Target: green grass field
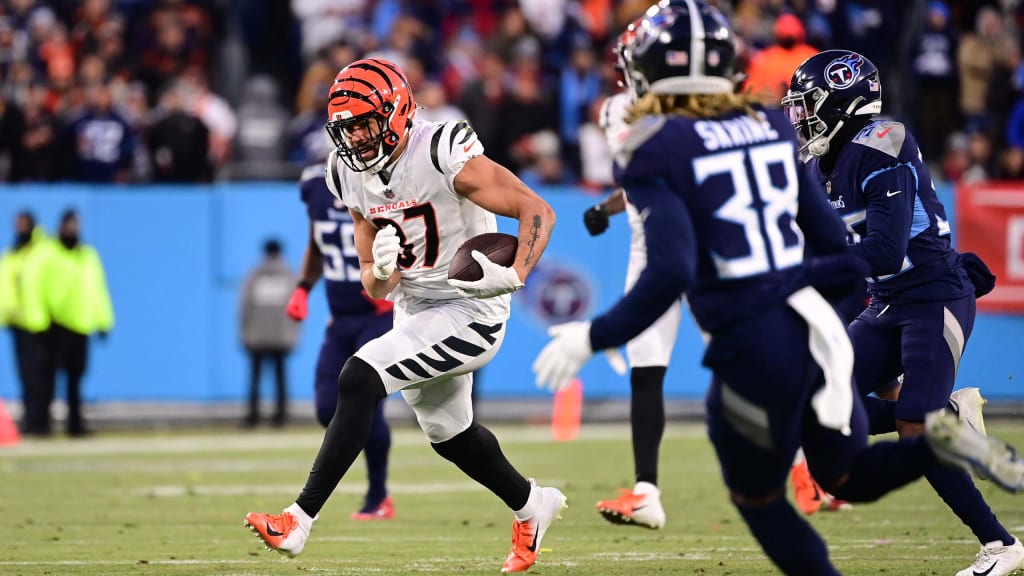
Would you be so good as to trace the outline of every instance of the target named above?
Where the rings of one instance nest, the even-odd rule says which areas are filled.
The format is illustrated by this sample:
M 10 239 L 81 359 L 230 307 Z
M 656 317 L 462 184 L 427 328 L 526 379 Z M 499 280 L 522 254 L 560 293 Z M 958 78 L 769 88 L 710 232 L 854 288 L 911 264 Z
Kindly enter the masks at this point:
M 153 575 L 438 574 L 495 575 L 509 549 L 512 515 L 497 498 L 481 489 L 431 450 L 418 429 L 400 428 L 395 431 L 390 484 L 398 515 L 390 522 L 354 523 L 347 517 L 360 504 L 366 471 L 359 460 L 322 513 L 302 556 L 288 561 L 266 550 L 241 523 L 247 510 L 277 511 L 294 501 L 322 438 L 319 428 L 248 434 L 232 431 L 111 434 L 80 441 L 24 441 L 16 448 L 0 449 L 0 514 L 4 544 L 0 551 L 0 575 Z M 622 425 L 586 426 L 578 441 L 551 443 L 546 427 L 495 427 L 506 454 L 519 469 L 543 483 L 560 487 L 569 497 L 569 508 L 544 539 L 542 557 L 529 573 L 550 576 L 568 574 L 634 575 L 641 574 L 759 575 L 775 573 L 726 499 L 713 453 L 700 425 L 671 424 L 662 447 L 661 480 L 669 525 L 661 531 L 607 524 L 594 510 L 594 503 L 633 483 L 628 428 Z M 845 574 L 946 575 L 968 566 L 979 548 L 973 537 L 921 480 L 875 504 L 840 513 L 819 513 L 810 520 L 828 541 L 833 560 Z M 980 488 L 1007 528 L 1024 533 L 1024 496 L 1017 500 L 982 481 Z M 990 432 L 1024 447 L 1024 424 L 991 422 Z

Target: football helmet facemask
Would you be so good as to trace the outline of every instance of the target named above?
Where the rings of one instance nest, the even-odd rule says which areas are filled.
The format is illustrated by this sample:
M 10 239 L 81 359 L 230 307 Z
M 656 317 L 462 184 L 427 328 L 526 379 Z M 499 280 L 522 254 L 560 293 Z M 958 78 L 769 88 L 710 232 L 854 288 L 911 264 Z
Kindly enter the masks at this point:
M 831 141 L 851 118 L 857 116 L 873 116 L 881 113 L 882 102 L 879 74 L 874 64 L 858 53 L 840 50 L 828 50 L 811 57 L 798 67 L 792 78 L 787 95 L 783 97 L 781 104 L 794 127 L 805 142 L 801 150 L 816 156 L 823 156 L 828 152 Z
M 407 78 L 393 62 L 378 58 L 357 60 L 339 71 L 330 90 L 326 130 L 337 149 L 337 156 L 353 171 L 376 173 L 386 166 L 399 145 L 409 132 L 416 110 L 416 105 Z

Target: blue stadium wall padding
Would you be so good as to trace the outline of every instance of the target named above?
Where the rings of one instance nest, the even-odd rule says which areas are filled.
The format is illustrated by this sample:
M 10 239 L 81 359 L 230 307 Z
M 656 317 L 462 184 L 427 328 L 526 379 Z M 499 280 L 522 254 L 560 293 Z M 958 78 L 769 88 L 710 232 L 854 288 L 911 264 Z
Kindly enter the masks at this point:
M 74 185 L 38 186 L 5 186 L 0 192 L 0 241 L 8 244 L 13 238 L 13 214 L 29 208 L 51 234 L 63 209 L 74 207 L 81 211 L 84 240 L 96 246 L 104 260 L 118 324 L 106 342 L 94 341 L 84 388 L 86 401 L 241 401 L 247 389 L 248 367 L 238 336 L 238 292 L 246 273 L 259 261 L 262 242 L 271 235 L 282 240 L 287 260 L 298 269 L 307 234 L 306 216 L 295 185 L 287 183 L 249 183 L 183 187 L 93 187 Z M 547 339 L 546 328 L 550 323 L 587 318 L 611 305 L 622 292 L 628 253 L 629 229 L 624 215 L 614 217 L 607 233 L 592 239 L 582 225 L 582 212 L 598 198 L 571 187 L 539 190 L 560 217 L 550 245 L 524 290 L 514 296 L 514 311 L 502 350 L 479 376 L 479 394 L 489 398 L 542 397 L 548 393 L 534 387 L 530 365 Z M 958 386 L 980 386 L 988 398 L 1024 399 L 1018 383 L 1024 376 L 1024 354 L 1019 353 L 1024 337 L 1024 317 L 980 315 L 960 368 Z M 685 316 L 666 382 L 666 395 L 673 398 L 701 398 L 711 375 L 699 365 L 703 345 L 690 317 Z M 289 362 L 288 374 L 293 398 L 306 401 L 312 398 L 313 371 L 327 314 L 321 288 L 311 295 L 310 315 L 302 330 L 300 342 Z M 616 376 L 599 355 L 581 373 L 588 399 L 629 397 L 628 377 Z M 20 398 L 10 336 L 0 329 L 0 398 Z M 953 210 L 951 187 L 941 186 L 939 192 L 948 212 Z M 501 231 L 516 233 L 515 221 L 500 219 Z

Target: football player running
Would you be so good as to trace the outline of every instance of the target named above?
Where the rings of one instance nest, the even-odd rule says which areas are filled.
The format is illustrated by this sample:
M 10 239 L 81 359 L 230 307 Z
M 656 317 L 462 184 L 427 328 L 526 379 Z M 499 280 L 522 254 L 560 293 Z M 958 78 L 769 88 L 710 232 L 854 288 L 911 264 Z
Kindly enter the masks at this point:
M 300 178 L 300 195 L 309 219 L 309 232 L 300 272 L 301 278 L 286 307 L 287 315 L 299 323 L 308 316 L 308 295 L 319 280 L 323 276 L 330 318 L 324 334 L 314 374 L 314 390 L 316 417 L 321 426 L 327 427 L 335 412 L 338 395 L 338 376 L 344 364 L 359 347 L 392 329 L 392 301 L 370 299 L 362 285 L 359 264 L 353 236 L 354 224 L 347 206 L 330 192 L 325 179 L 325 163 L 321 162 L 305 167 Z M 394 517 L 394 503 L 387 490 L 386 483 L 391 436 L 382 401 L 378 406 L 364 451 L 367 466 L 368 488 L 362 507 L 350 517 L 354 520 L 386 520 Z
M 663 389 L 665 377 L 677 336 L 682 313 L 681 298 L 649 327 L 625 345 L 629 362 L 631 395 L 630 419 L 636 483 L 632 489 L 620 489 L 619 497 L 600 501 L 595 506 L 609 522 L 657 528 L 663 527 L 666 521 L 658 480 L 658 462 L 665 421 Z M 631 234 L 630 250 L 625 289 L 631 288 L 646 265 L 646 259 L 643 219 L 620 187 L 607 198 L 584 213 L 584 224 L 590 234 L 596 236 L 608 230 L 610 215 L 626 212 Z M 618 153 L 629 128 L 626 118 L 633 103 L 633 93 L 629 88 L 623 51 L 633 37 L 641 18 L 629 25 L 619 37 L 614 52 L 617 71 L 621 74 L 620 85 L 627 89 L 605 99 L 600 109 L 599 121 L 613 156 Z M 835 511 L 852 509 L 852 505 L 829 494 L 811 477 L 802 450 L 798 450 L 790 475 L 798 508 L 808 516 L 820 510 Z
M 785 498 L 785 480 L 798 446 L 803 446 L 812 475 L 830 492 L 847 501 L 870 502 L 939 466 L 939 455 L 948 463 L 979 468 L 1005 489 L 1020 490 L 1024 484 L 1024 464 L 1007 445 L 985 437 L 945 409 L 929 414 L 926 436 L 869 444 L 863 406 L 852 385 L 853 350 L 843 322 L 819 290 L 840 292 L 865 271 L 864 263 L 849 253 L 840 220 L 799 162 L 797 135 L 781 110 L 760 108 L 752 98 L 735 94 L 732 79 L 735 51 L 733 33 L 721 12 L 701 0 L 664 1 L 647 12 L 625 54 L 636 102 L 631 111 L 631 127 L 616 160 L 622 170 L 621 182 L 644 220 L 647 265 L 634 286 L 611 309 L 591 321 L 552 327 L 553 337 L 534 362 L 538 383 L 558 389 L 566 384 L 595 351 L 621 346 L 647 328 L 685 292 L 694 318 L 710 338 L 703 362 L 714 373 L 706 405 L 709 432 L 731 500 L 768 556 L 786 575 L 837 575 L 822 539 Z
M 991 290 L 995 281 L 983 263 L 973 254 L 958 254 L 951 246 L 949 223 L 913 136 L 902 123 L 878 118 L 883 106 L 878 69 L 866 57 L 851 51 L 829 50 L 809 58 L 795 72 L 782 105 L 804 142 L 803 147 L 812 157 L 808 165 L 813 177 L 823 182 L 830 203 L 845 223 L 852 252 L 868 263 L 869 304 L 849 326 L 855 357 L 855 380 L 864 400 L 871 433 L 898 432 L 901 439 L 924 435 L 928 413 L 948 404 L 961 357 L 974 326 L 976 298 Z M 955 514 L 978 538 L 981 549 L 972 565 L 958 572 L 958 576 L 1003 576 L 1024 568 L 1024 546 L 998 522 L 969 475 L 959 469 L 935 468 L 926 473 L 927 480 Z M 903 378 L 897 401 L 891 402 L 867 396 L 902 374 Z M 954 405 L 963 411 L 970 400 L 980 407 L 977 389 L 964 389 L 953 396 Z
M 661 442 L 665 427 L 665 413 L 663 393 L 664 379 L 675 343 L 682 313 L 682 304 L 678 299 L 656 322 L 625 346 L 630 368 L 630 386 L 631 392 L 630 419 L 635 478 L 633 489 L 620 489 L 618 497 L 599 501 L 595 508 L 608 522 L 660 529 L 665 525 L 666 518 L 658 485 L 658 464 Z M 603 202 L 584 212 L 584 223 L 589 233 L 595 236 L 604 232 L 609 227 L 609 215 L 626 211 L 631 231 L 630 255 L 627 269 L 625 291 L 630 290 L 646 263 L 643 222 L 638 211 L 620 187 Z M 632 94 L 627 90 L 605 98 L 600 110 L 599 124 L 604 131 L 612 155 L 619 153 L 621 139 L 629 131 L 625 119 L 632 102 Z M 635 33 L 639 19 L 629 25 L 619 37 L 615 48 L 616 68 L 622 74 L 621 85 L 627 84 L 623 51 Z
M 392 61 L 366 58 L 341 69 L 330 89 L 327 130 L 336 146 L 327 161 L 327 185 L 350 208 L 362 283 L 372 298 L 388 297 L 395 302 L 394 329 L 362 346 L 340 371 L 336 409 L 302 493 L 282 514 L 248 513 L 245 522 L 271 549 L 293 556 L 301 553 L 317 515 L 366 442 L 379 403 L 389 394 L 400 390 L 435 451 L 499 497 L 514 512 L 512 548 L 501 569 L 504 573 L 525 571 L 536 562 L 543 536 L 565 505 L 565 497 L 556 487 L 540 487 L 520 474 L 505 458 L 493 434 L 474 420 L 471 402 L 472 373 L 493 358 L 504 340 L 512 293 L 520 289 L 547 245 L 556 218 L 549 205 L 507 170 L 487 158 L 472 128 L 465 122 L 426 123 L 414 121 L 416 105 L 405 75 Z M 496 229 L 496 214 L 519 220 L 519 246 L 513 267 L 501 267 L 477 252 L 473 255 L 485 272 L 479 281 L 447 280 L 448 265 L 464 240 Z

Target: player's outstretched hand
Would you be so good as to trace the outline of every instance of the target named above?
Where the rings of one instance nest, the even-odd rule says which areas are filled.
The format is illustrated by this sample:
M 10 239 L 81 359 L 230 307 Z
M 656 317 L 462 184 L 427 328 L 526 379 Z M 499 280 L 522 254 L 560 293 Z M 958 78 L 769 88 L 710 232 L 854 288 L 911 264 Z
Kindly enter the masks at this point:
M 533 370 L 536 375 L 536 385 L 556 393 L 570 383 L 582 367 L 593 355 L 589 335 L 591 323 L 587 321 L 579 321 L 552 326 L 547 330 L 552 339 L 542 350 L 533 364 Z
M 291 295 L 285 309 L 287 316 L 293 320 L 299 322 L 303 321 L 308 316 L 308 290 L 303 286 L 297 286 Z
M 372 247 L 372 252 L 374 261 L 373 274 L 378 280 L 385 281 L 392 275 L 396 268 L 398 256 L 402 249 L 396 230 L 393 226 L 387 225 L 376 233 Z
M 597 204 L 584 212 L 584 224 L 591 236 L 596 236 L 601 234 L 606 231 L 609 226 L 609 215 L 603 204 Z
M 474 249 L 470 255 L 482 267 L 483 275 L 481 279 L 474 281 L 466 281 L 449 278 L 448 283 L 455 288 L 464 297 L 481 299 L 494 297 L 511 293 L 523 288 L 524 284 L 514 268 L 502 266 L 493 262 L 486 255 Z

